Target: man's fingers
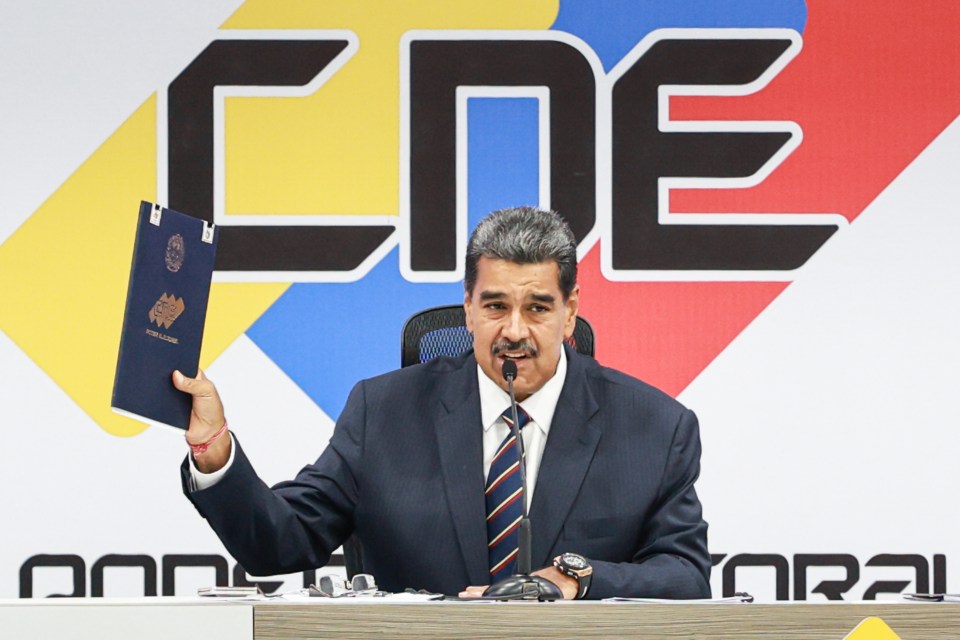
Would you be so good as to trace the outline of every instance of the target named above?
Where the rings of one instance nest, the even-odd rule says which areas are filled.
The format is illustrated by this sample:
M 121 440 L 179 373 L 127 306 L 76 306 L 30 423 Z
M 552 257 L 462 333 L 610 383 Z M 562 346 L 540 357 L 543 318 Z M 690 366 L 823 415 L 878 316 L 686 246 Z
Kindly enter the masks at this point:
M 172 382 L 177 389 L 192 396 L 192 407 L 190 423 L 187 432 L 189 442 L 196 443 L 208 440 L 212 435 L 226 423 L 222 404 L 214 384 L 206 377 L 202 371 L 198 371 L 197 378 L 190 378 L 186 376 L 179 370 L 175 370 L 172 374 Z
M 486 586 L 467 586 L 464 591 L 461 591 L 458 595 L 462 598 L 471 598 L 482 597 L 484 592 L 488 587 Z
M 175 370 L 172 376 L 172 380 L 175 387 L 181 391 L 188 393 L 196 397 L 207 397 L 215 395 L 215 388 L 211 382 L 207 379 L 200 369 L 197 378 L 190 378 L 181 373 L 179 370 Z
M 188 379 L 178 370 L 175 370 L 172 375 L 172 381 L 175 387 L 179 390 L 183 391 L 187 391 L 187 387 L 189 383 Z

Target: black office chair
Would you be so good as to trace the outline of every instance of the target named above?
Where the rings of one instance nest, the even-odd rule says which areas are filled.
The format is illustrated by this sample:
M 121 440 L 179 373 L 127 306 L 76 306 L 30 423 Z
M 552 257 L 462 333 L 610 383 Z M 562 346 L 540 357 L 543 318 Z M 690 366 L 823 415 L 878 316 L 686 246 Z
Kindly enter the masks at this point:
M 465 324 L 465 312 L 462 305 L 448 305 L 427 309 L 414 314 L 404 323 L 401 341 L 401 366 L 405 367 L 425 362 L 439 356 L 457 356 L 473 347 L 473 337 L 467 330 Z M 578 353 L 593 357 L 595 344 L 593 330 L 588 321 L 578 315 L 573 335 L 568 342 Z M 363 571 L 362 546 L 353 534 L 343 545 L 344 564 L 349 578 Z
M 438 356 L 458 356 L 473 347 L 473 337 L 467 330 L 465 324 L 465 312 L 462 305 L 448 305 L 423 310 L 410 317 L 403 326 L 401 341 L 401 366 L 405 367 L 426 362 Z M 573 335 L 568 342 L 577 352 L 593 357 L 595 344 L 593 330 L 588 321 L 578 315 Z

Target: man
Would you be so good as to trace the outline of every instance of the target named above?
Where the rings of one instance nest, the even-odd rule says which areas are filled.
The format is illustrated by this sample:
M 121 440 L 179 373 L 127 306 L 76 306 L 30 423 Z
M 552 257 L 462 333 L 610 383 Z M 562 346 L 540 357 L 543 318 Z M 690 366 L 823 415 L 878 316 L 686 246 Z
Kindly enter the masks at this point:
M 208 520 L 232 555 L 252 574 L 268 575 L 321 567 L 351 533 L 362 545 L 365 570 L 390 592 L 410 587 L 448 594 L 479 595 L 487 584 L 510 574 L 515 566 L 516 536 L 514 516 L 499 530 L 493 523 L 509 509 L 518 509 L 514 499 L 490 500 L 509 481 L 515 469 L 499 470 L 517 451 L 497 451 L 512 445 L 503 412 L 511 406 L 502 370 L 505 361 L 516 363 L 515 393 L 521 407 L 532 533 L 531 560 L 539 575 L 559 586 L 565 598 L 622 596 L 676 598 L 709 597 L 710 558 L 706 543 L 706 528 L 693 484 L 699 473 L 700 442 L 696 417 L 673 399 L 637 380 L 607 368 L 563 345 L 574 329 L 579 300 L 575 240 L 566 223 L 555 213 L 525 207 L 494 212 L 477 226 L 467 248 L 464 303 L 467 326 L 474 336 L 474 352 L 457 358 L 442 358 L 360 382 L 351 393 L 326 451 L 294 479 L 269 489 L 258 479 L 237 440 L 225 435 L 224 411 L 213 385 L 201 375 L 193 380 L 174 373 L 174 385 L 194 396 L 191 423 L 186 436 L 194 451 L 182 467 L 185 493 Z

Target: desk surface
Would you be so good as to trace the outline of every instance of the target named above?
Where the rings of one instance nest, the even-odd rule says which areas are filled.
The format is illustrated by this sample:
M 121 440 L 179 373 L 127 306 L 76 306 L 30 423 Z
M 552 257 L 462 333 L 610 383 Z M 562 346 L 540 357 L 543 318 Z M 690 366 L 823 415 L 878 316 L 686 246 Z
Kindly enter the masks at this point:
M 898 603 L 658 604 L 582 602 L 534 603 L 465 603 L 461 602 L 389 603 L 381 601 L 240 601 L 163 598 L 124 599 L 94 598 L 76 599 L 0 600 L 0 633 L 1 637 L 34 638 L 179 638 L 247 640 L 301 639 L 347 640 L 377 638 L 444 638 L 492 640 L 502 638 L 655 638 L 818 640 L 890 640 L 960 639 L 960 603 Z M 897 636 L 866 628 L 849 635 L 867 618 L 880 618 Z
M 250 604 L 204 602 L 196 598 L 148 598 L 67 598 L 0 600 L 0 638 L 23 640 L 87 640 L 170 640 L 253 640 L 253 609 Z
M 540 603 L 459 603 L 453 602 L 414 604 L 330 604 L 320 605 L 288 603 L 258 603 L 254 605 L 255 640 L 302 638 L 336 638 L 342 640 L 377 638 L 447 638 L 491 640 L 499 638 L 696 638 L 713 639 L 842 640 L 867 618 L 879 618 L 904 640 L 960 638 L 960 605 L 936 603 L 897 603 L 672 604 L 602 603 L 590 602 Z M 868 633 L 866 628 L 850 639 L 876 640 L 885 636 Z

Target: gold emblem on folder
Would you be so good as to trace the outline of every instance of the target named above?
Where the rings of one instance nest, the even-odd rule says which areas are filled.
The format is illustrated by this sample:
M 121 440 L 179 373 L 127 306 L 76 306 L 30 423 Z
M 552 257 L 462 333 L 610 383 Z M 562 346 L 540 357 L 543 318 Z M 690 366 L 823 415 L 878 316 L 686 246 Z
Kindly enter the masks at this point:
M 185 255 L 185 245 L 183 237 L 179 234 L 175 234 L 169 238 L 166 249 L 165 256 L 165 261 L 167 269 L 172 272 L 177 272 L 181 267 L 183 263 Z
M 154 304 L 149 313 L 149 319 L 158 325 L 168 329 L 184 310 L 185 306 L 183 299 L 172 295 L 168 296 L 165 292 Z

